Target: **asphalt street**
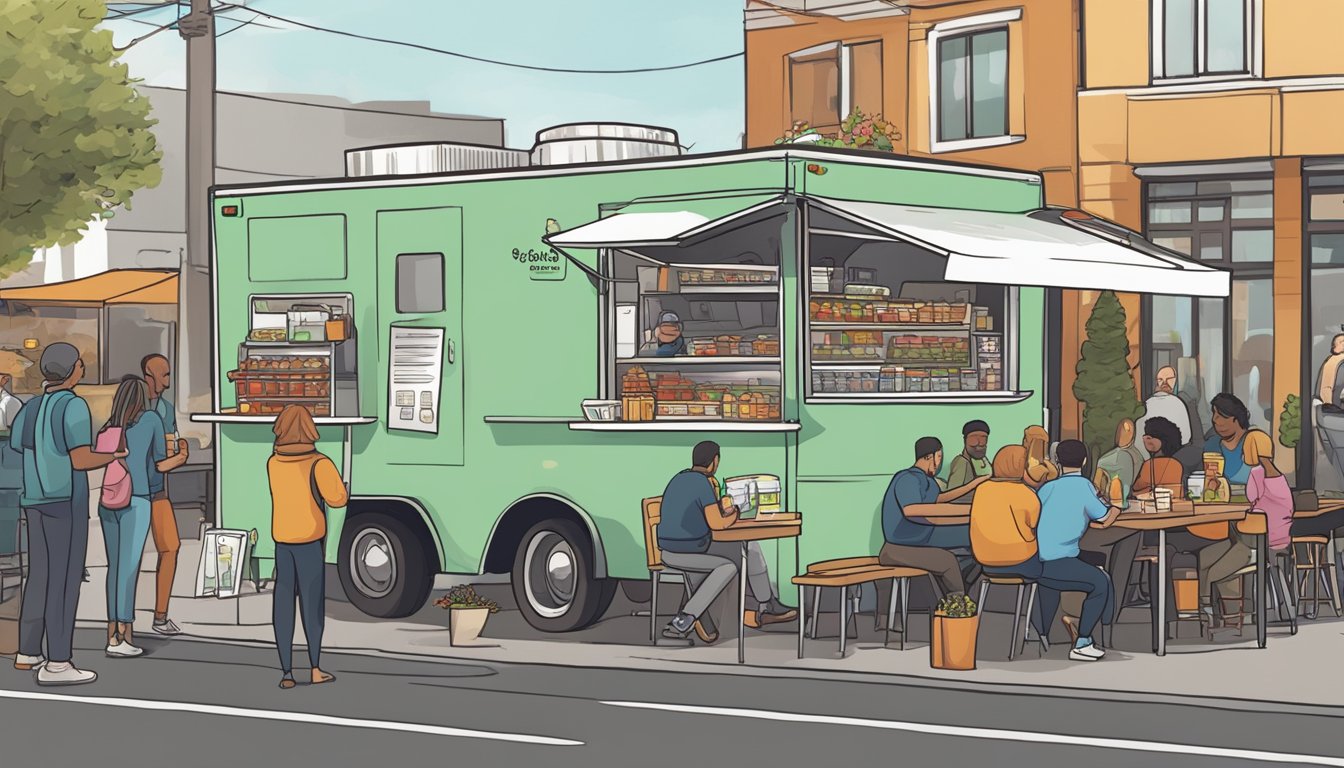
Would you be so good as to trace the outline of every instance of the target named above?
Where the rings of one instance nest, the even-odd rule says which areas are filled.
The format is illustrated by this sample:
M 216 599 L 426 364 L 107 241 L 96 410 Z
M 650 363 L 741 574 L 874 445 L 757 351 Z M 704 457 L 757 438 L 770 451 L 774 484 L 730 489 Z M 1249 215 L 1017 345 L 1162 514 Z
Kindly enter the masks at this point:
M 735 674 L 580 669 L 537 665 L 481 664 L 328 653 L 322 666 L 339 677 L 333 684 L 280 691 L 273 648 L 145 637 L 146 657 L 128 660 L 103 658 L 96 631 L 82 631 L 76 659 L 101 675 L 96 684 L 74 688 L 40 688 L 29 673 L 0 668 L 0 764 L 78 766 L 393 765 L 389 759 L 419 765 L 431 760 L 483 760 L 481 764 L 569 766 L 675 766 L 695 764 L 806 766 L 885 761 L 914 765 L 1179 766 L 1344 765 L 1344 745 L 1336 738 L 1344 711 L 1317 709 L 1282 712 L 1227 707 L 1214 700 L 1175 703 L 1087 698 L 1070 691 L 1036 692 L 969 690 L 914 683 L 751 676 Z

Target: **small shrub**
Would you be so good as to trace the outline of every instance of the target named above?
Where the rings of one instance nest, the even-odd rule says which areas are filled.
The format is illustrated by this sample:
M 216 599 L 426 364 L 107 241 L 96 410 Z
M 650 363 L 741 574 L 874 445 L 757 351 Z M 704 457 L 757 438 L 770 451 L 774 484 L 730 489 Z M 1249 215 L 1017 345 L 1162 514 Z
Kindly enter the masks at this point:
M 444 595 L 434 601 L 434 605 L 444 609 L 455 608 L 487 608 L 491 613 L 498 612 L 498 605 L 493 601 L 488 600 L 480 596 L 471 585 L 460 585 L 452 588 Z
M 937 612 L 950 618 L 970 618 L 977 614 L 978 607 L 968 595 L 963 594 L 959 596 L 942 598 L 938 603 Z
M 1280 416 L 1279 435 L 1279 443 L 1288 449 L 1295 449 L 1300 441 L 1301 431 L 1301 399 L 1293 394 L 1288 394 Z

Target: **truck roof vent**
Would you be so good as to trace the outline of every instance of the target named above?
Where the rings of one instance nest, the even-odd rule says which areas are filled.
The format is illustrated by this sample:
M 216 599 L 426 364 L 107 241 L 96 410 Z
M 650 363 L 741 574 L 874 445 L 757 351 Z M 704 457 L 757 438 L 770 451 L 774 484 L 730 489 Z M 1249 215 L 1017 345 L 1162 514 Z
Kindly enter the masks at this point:
M 530 154 L 526 151 L 459 143 L 435 143 L 429 144 L 399 145 L 346 150 L 346 172 L 348 177 L 429 174 L 528 167 Z
M 532 152 L 533 165 L 559 165 L 604 162 L 681 155 L 682 151 L 675 131 L 666 128 L 618 123 L 585 123 L 557 126 L 538 132 L 536 143 Z

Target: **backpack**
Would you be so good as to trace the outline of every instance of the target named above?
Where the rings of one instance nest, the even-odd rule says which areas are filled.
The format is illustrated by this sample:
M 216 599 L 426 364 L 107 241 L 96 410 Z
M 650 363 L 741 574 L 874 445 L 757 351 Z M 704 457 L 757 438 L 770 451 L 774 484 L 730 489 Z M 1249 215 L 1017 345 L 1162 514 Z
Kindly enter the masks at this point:
M 48 486 L 47 480 L 43 477 L 41 456 L 38 455 L 37 428 L 43 414 L 42 409 L 49 397 L 45 393 L 35 397 L 25 404 L 20 414 L 23 421 L 20 437 L 20 447 L 25 451 L 33 451 L 35 455 L 34 469 L 39 485 L 43 491 L 54 488 L 59 490 L 59 486 Z M 60 391 L 50 395 L 56 402 L 50 421 L 57 424 L 64 424 L 65 412 L 70 401 L 76 397 L 72 392 L 69 397 L 59 398 Z M 65 440 L 64 429 L 55 429 L 53 433 L 56 452 L 68 456 L 69 450 Z M 25 413 L 31 407 L 31 412 Z
M 133 487 L 132 479 L 125 459 L 118 458 L 107 466 L 101 486 L 100 505 L 110 510 L 121 510 L 127 508 L 131 502 Z

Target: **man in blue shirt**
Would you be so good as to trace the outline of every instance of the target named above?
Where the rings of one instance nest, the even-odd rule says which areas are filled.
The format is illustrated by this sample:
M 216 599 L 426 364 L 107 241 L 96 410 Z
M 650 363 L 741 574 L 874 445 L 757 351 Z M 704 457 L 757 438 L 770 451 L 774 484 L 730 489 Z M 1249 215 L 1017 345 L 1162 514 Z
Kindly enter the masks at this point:
M 1114 613 L 1114 590 L 1110 580 L 1102 570 L 1080 559 L 1080 541 L 1093 522 L 1109 528 L 1122 511 L 1102 501 L 1092 483 L 1081 472 L 1087 461 L 1087 449 L 1079 440 L 1065 440 L 1056 448 L 1063 475 L 1044 484 L 1038 491 L 1041 509 L 1036 535 L 1040 568 L 1037 578 L 1040 611 L 1037 629 L 1048 629 L 1058 609 L 1061 592 L 1081 592 L 1085 594 L 1074 646 L 1070 653 L 1070 660 L 1089 662 L 1099 660 L 1105 653 L 1093 642 L 1092 635 L 1098 623 L 1110 624 Z
M 151 530 L 158 557 L 156 572 L 156 601 L 152 627 L 155 632 L 164 635 L 177 635 L 181 630 L 167 616 L 173 582 L 175 577 L 180 540 L 174 511 L 168 496 L 166 477 L 151 467 L 150 485 L 151 501 Z M 171 368 L 167 357 L 152 353 L 141 360 L 142 373 L 149 389 L 151 410 L 158 415 L 163 424 L 168 454 L 186 453 L 185 441 L 179 441 L 175 409 L 166 396 L 171 383 Z
M 68 343 L 55 343 L 44 349 L 39 366 L 46 383 L 44 394 L 29 401 L 20 410 L 10 436 L 10 448 L 22 453 L 23 485 L 21 500 L 27 522 L 29 549 L 29 575 L 25 584 L 21 609 L 19 648 L 13 665 L 20 670 L 36 669 L 38 685 L 76 685 L 96 681 L 96 672 L 78 669 L 71 663 L 76 612 L 87 548 L 89 508 L 87 472 L 107 465 L 127 453 L 99 454 L 93 453 L 91 419 L 87 403 L 72 391 L 86 371 L 78 350 Z
M 974 562 L 968 555 L 961 563 L 950 549 L 970 550 L 969 525 L 935 525 L 905 516 L 905 508 L 913 505 L 951 502 L 969 493 L 988 480 L 990 476 L 981 476 L 960 487 L 941 492 L 935 478 L 941 468 L 943 457 L 941 441 L 933 437 L 922 437 L 915 443 L 915 465 L 894 474 L 882 501 L 882 529 L 885 541 L 879 553 L 879 561 L 882 565 L 912 567 L 928 571 L 938 582 L 944 594 L 949 596 L 964 594 L 966 581 L 962 565 L 968 570 L 974 567 Z
M 737 521 L 738 510 L 727 497 L 720 499 L 713 476 L 719 465 L 720 447 L 715 443 L 706 440 L 693 447 L 692 466 L 673 477 L 663 494 L 657 537 L 664 565 L 683 573 L 693 592 L 686 604 L 663 631 L 665 637 L 682 640 L 694 629 L 703 642 L 712 643 L 719 637 L 704 612 L 723 589 L 737 579 L 740 544 L 712 541 L 712 531 L 724 529 Z M 748 586 L 758 605 L 757 626 L 792 621 L 797 612 L 778 604 L 759 542 L 750 542 L 748 546 Z

